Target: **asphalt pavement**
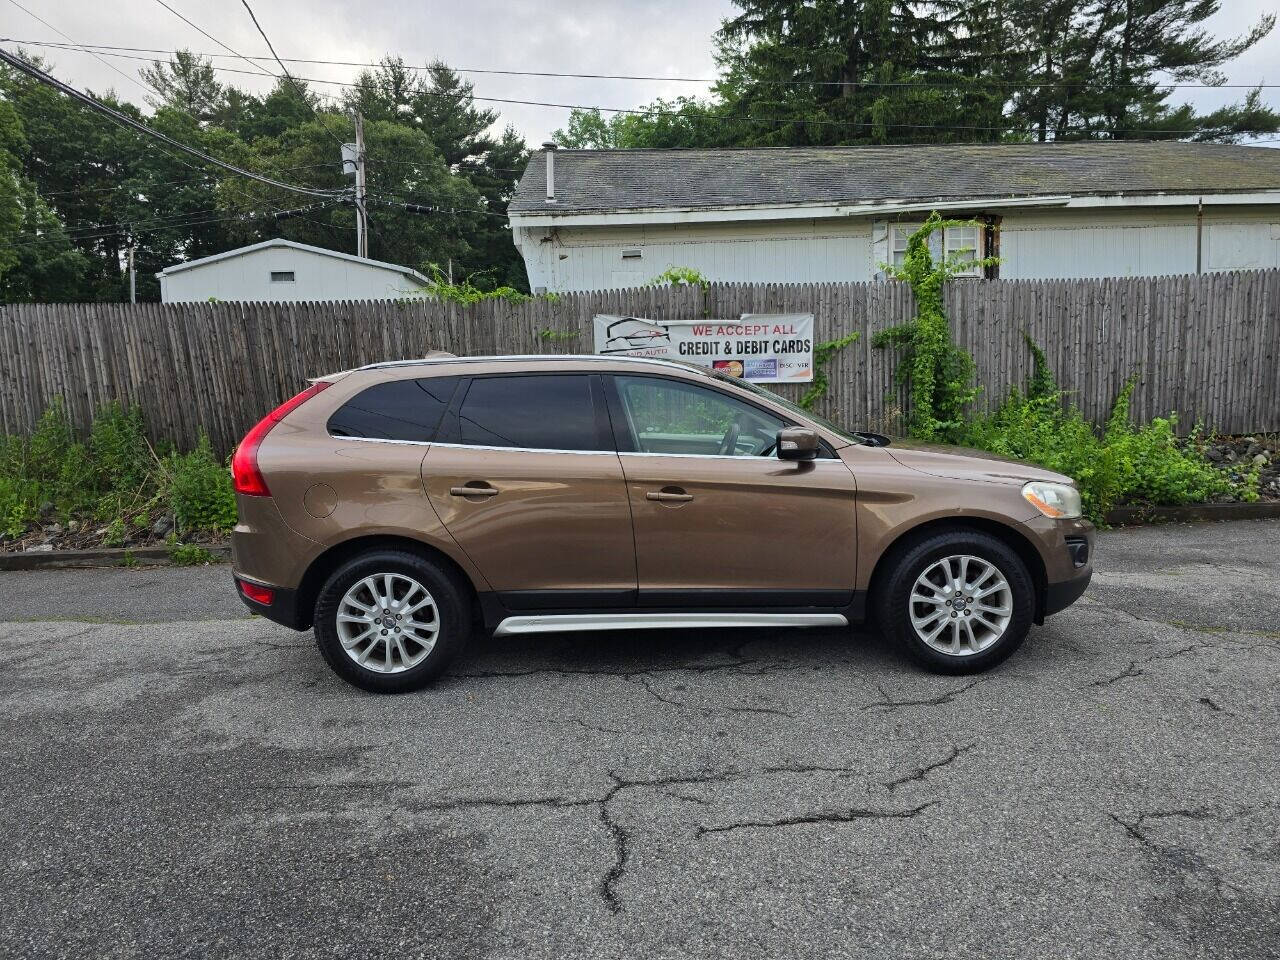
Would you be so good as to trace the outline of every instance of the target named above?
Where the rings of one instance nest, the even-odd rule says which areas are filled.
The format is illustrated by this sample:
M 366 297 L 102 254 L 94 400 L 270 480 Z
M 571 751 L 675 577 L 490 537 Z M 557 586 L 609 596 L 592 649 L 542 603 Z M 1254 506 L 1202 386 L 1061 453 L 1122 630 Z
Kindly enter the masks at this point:
M 1110 530 L 1099 537 L 1096 581 L 1080 604 L 1049 620 L 1008 663 L 984 676 L 951 679 L 917 672 L 880 638 L 836 630 L 610 634 L 483 640 L 433 689 L 397 698 L 363 694 L 332 676 L 307 636 L 246 615 L 223 567 L 0 573 L 0 918 L 0 955 L 7 957 L 885 957 L 1276 958 L 1280 941 L 1280 521 Z

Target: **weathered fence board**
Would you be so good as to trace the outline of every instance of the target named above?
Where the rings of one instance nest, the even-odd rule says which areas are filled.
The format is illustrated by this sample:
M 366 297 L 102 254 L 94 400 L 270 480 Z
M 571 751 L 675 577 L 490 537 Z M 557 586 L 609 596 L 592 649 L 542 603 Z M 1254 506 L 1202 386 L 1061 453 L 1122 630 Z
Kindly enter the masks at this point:
M 858 330 L 862 339 L 830 360 L 830 388 L 817 410 L 842 423 L 892 431 L 899 427 L 906 394 L 893 380 L 895 356 L 870 344 L 875 333 L 911 319 L 915 308 L 910 290 L 900 283 L 823 284 L 804 285 L 752 284 L 646 288 L 570 294 L 518 304 L 497 300 L 467 306 L 438 302 L 9 305 L 0 308 L 0 429 L 8 433 L 29 431 L 54 396 L 62 396 L 77 426 L 86 429 L 96 409 L 113 400 L 140 404 L 152 433 L 188 446 L 204 431 L 224 454 L 259 416 L 301 388 L 309 377 L 380 360 L 410 358 L 438 348 L 463 355 L 580 353 L 592 351 L 591 318 L 598 313 L 629 314 L 660 319 L 736 319 L 741 313 L 813 312 L 818 343 Z M 1102 422 L 1125 379 L 1138 375 L 1132 410 L 1142 420 L 1176 411 L 1184 432 L 1200 420 L 1212 431 L 1280 431 L 1280 270 L 1176 277 L 951 283 L 945 294 L 956 340 L 973 354 L 985 403 L 998 402 L 1031 368 L 1024 333 L 1044 348 L 1060 385 L 1091 419 Z M 788 384 L 778 391 L 797 400 L 805 386 Z

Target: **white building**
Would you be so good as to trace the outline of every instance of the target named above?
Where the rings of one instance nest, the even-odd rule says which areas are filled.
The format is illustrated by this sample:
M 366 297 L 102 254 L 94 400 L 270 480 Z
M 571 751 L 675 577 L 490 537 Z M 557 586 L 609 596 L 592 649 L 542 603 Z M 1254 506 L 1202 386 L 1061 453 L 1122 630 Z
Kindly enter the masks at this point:
M 951 218 L 977 220 L 980 225 L 949 229 L 941 240 L 949 250 L 969 249 L 1001 259 L 985 276 L 1017 279 L 1153 275 L 1280 267 L 1280 149 L 1178 142 L 1086 142 L 1082 143 L 694 150 L 553 150 L 534 155 L 509 207 L 510 223 L 534 290 L 559 292 L 643 285 L 670 267 L 692 267 L 711 280 L 734 282 L 866 281 L 884 276 L 879 264 L 901 260 L 908 236 L 934 209 Z
M 409 268 L 282 239 L 275 239 L 171 266 L 159 273 L 162 303 L 210 301 L 317 301 L 398 299 L 418 292 L 430 285 L 427 277 Z

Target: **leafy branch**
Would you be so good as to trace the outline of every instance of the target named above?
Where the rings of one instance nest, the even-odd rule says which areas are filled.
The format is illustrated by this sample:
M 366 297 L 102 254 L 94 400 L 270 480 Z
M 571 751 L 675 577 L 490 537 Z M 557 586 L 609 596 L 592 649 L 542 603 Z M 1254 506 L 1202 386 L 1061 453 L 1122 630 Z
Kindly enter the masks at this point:
M 836 353 L 858 340 L 860 336 L 859 332 L 855 331 L 847 335 L 815 346 L 813 366 L 813 382 L 799 400 L 799 404 L 803 409 L 810 410 L 819 399 L 825 395 L 829 387 L 829 380 L 825 368 L 826 364 L 833 358 Z

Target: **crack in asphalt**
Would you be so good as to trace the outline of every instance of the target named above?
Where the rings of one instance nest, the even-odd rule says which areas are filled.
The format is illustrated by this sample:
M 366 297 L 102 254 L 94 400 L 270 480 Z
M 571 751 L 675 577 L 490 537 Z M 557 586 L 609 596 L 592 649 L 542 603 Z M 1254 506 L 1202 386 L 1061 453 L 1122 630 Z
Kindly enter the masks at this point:
M 1162 811 L 1158 810 L 1140 814 L 1136 821 L 1130 822 L 1109 811 L 1106 815 L 1124 830 L 1129 837 L 1137 842 L 1163 867 L 1169 870 L 1184 883 L 1187 875 L 1203 875 L 1213 884 L 1215 895 L 1220 898 L 1224 897 L 1224 888 L 1237 896 L 1246 894 L 1244 890 L 1224 878 L 1221 870 L 1206 863 L 1200 855 L 1189 849 L 1159 843 L 1141 828 L 1147 820 L 1180 817 L 1197 821 L 1208 820 L 1229 820 L 1252 811 L 1250 807 L 1231 815 L 1224 816 L 1208 809 L 1190 810 L 1175 809 Z
M 743 829 L 764 829 L 811 824 L 834 823 L 844 823 L 867 819 L 910 819 L 936 804 L 940 801 L 929 801 L 915 807 L 901 810 L 881 810 L 854 808 L 842 811 L 831 811 L 808 814 L 768 821 L 742 821 L 709 827 L 699 826 L 696 831 L 699 836 L 716 833 L 723 833 Z
M 622 792 L 633 789 L 650 788 L 691 803 L 707 805 L 706 800 L 665 789 L 673 787 L 732 782 L 768 775 L 825 773 L 843 777 L 862 772 L 854 768 L 808 764 L 788 764 L 747 770 L 704 770 L 686 774 L 644 779 L 629 779 L 614 771 L 607 772 L 614 784 L 599 797 L 571 797 L 559 795 L 517 799 L 494 797 L 474 797 L 430 802 L 417 808 L 441 812 L 453 812 L 476 808 L 516 809 L 534 807 L 561 809 L 596 807 L 599 820 L 613 843 L 614 851 L 612 861 L 597 884 L 597 894 L 611 912 L 620 913 L 624 908 L 615 886 L 625 876 L 631 855 L 632 832 L 614 817 L 611 804 Z M 813 822 L 823 822 L 823 818 L 833 818 L 830 822 L 870 818 L 877 812 L 851 810 L 843 813 L 815 815 Z M 932 804 L 926 804 L 913 812 L 889 811 L 878 812 L 889 819 L 914 814 Z M 707 829 L 699 827 L 699 832 L 723 832 L 719 828 Z M 807 822 L 801 818 L 796 823 Z
M 1232 634 L 1241 634 L 1258 637 L 1269 641 L 1268 646 L 1273 646 L 1280 637 L 1280 632 L 1263 629 L 1239 628 L 1214 625 L 1198 624 L 1179 619 L 1167 620 L 1140 615 L 1124 608 L 1105 603 L 1090 597 L 1079 602 L 1086 607 L 1094 607 L 1127 617 L 1133 621 L 1216 636 L 1222 636 Z
M 1205 641 L 1192 644 L 1176 650 L 1160 654 L 1153 655 L 1140 660 L 1131 661 L 1128 667 L 1114 676 L 1093 681 L 1088 685 L 1096 687 L 1108 686 L 1124 679 L 1143 675 L 1144 671 L 1141 665 L 1160 661 L 1173 659 L 1205 648 L 1215 648 L 1215 644 Z
M 891 792 L 908 783 L 919 781 L 923 781 L 928 774 L 949 765 L 976 746 L 977 740 L 962 746 L 953 745 L 950 752 L 946 757 L 920 767 L 912 773 L 884 783 L 884 787 Z
M 1143 671 L 1138 665 L 1138 661 L 1131 661 L 1128 667 L 1113 677 L 1096 680 L 1091 682 L 1090 686 L 1108 686 L 1126 678 L 1135 677 L 1142 675 Z
M 988 678 L 984 677 L 973 681 L 956 690 L 950 691 L 935 697 L 916 700 L 894 700 L 887 692 L 881 683 L 876 684 L 884 700 L 862 705 L 861 710 L 881 709 L 887 711 L 904 707 L 917 706 L 935 706 L 947 704 L 962 694 L 985 682 Z

